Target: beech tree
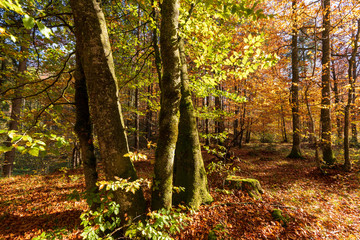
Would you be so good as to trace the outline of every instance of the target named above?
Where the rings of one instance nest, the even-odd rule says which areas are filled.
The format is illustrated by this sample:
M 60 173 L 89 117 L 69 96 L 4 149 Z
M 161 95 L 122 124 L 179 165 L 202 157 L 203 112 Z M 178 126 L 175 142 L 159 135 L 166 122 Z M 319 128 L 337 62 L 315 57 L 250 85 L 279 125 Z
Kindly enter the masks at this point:
M 291 98 L 292 117 L 293 121 L 293 137 L 292 148 L 291 152 L 287 157 L 294 158 L 301 158 L 301 152 L 300 147 L 301 141 L 300 137 L 301 133 L 300 128 L 300 124 L 299 101 L 299 70 L 298 43 L 297 14 L 297 0 L 292 0 L 292 6 L 293 24 L 292 31 L 291 54 L 291 63 L 292 75 Z
M 159 120 L 159 136 L 155 156 L 155 164 L 154 168 L 155 174 L 153 181 L 152 198 L 152 209 L 155 210 L 162 208 L 170 208 L 172 204 L 173 169 L 176 144 L 178 135 L 179 113 L 179 106 L 181 97 L 180 58 L 178 43 L 179 10 L 180 4 L 179 0 L 164 0 L 161 6 L 160 49 L 163 67 L 163 72 L 160 84 L 161 95 L 160 102 L 161 106 Z
M 321 60 L 322 66 L 322 73 L 321 90 L 322 94 L 321 99 L 321 146 L 323 155 L 323 159 L 326 163 L 330 165 L 334 164 L 335 160 L 332 150 L 332 142 L 331 138 L 332 134 L 331 119 L 331 101 L 330 97 L 331 92 L 330 85 L 330 56 L 331 52 L 330 45 L 330 29 L 331 31 L 330 15 L 331 11 L 330 6 L 330 0 L 322 0 L 323 27 L 322 36 L 322 56 Z
M 358 51 L 358 44 L 360 32 L 360 20 L 357 20 L 357 32 L 352 42 L 353 47 L 349 61 L 348 72 L 348 78 L 349 86 L 347 103 L 345 107 L 344 114 L 344 168 L 347 172 L 351 170 L 351 164 L 349 150 L 349 139 L 350 117 L 350 112 L 354 98 L 353 93 L 355 87 L 356 75 L 356 55 Z
M 118 177 L 132 181 L 137 179 L 135 170 L 130 158 L 125 156 L 129 152 L 126 134 L 118 96 L 118 83 L 115 75 L 114 66 L 105 19 L 99 2 L 95 0 L 90 1 L 84 0 L 71 0 L 70 2 L 74 17 L 76 42 L 79 59 L 84 71 L 89 98 L 90 114 L 98 137 L 101 157 L 104 165 L 106 176 L 108 180 L 113 180 Z M 135 194 L 118 189 L 115 193 L 115 201 L 120 204 L 120 216 L 125 218 L 125 214 L 131 218 L 137 217 L 145 212 L 145 204 L 143 195 L 141 190 L 136 191 Z
M 174 185 L 186 188 L 175 195 L 174 202 L 176 205 L 182 201 L 194 208 L 198 208 L 203 203 L 211 202 L 212 198 L 208 191 L 207 181 L 207 177 L 203 161 L 200 144 L 194 109 L 191 97 L 191 93 L 189 87 L 189 80 L 186 61 L 184 41 L 181 37 L 179 40 L 179 47 L 181 63 L 181 93 L 179 130 L 175 153 L 174 180 Z

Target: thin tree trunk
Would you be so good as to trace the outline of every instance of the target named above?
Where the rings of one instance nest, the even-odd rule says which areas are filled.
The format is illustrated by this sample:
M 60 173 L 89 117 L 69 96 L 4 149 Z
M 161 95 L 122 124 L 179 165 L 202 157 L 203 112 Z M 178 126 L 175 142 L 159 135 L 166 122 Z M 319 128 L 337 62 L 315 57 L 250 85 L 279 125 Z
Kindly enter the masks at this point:
M 330 20 L 330 0 L 322 0 L 323 6 L 323 15 L 322 48 L 322 60 L 321 58 L 322 66 L 322 79 L 321 114 L 321 125 L 322 123 L 321 132 L 321 143 L 324 161 L 329 165 L 334 164 L 336 159 L 334 158 L 332 148 L 332 142 L 331 138 L 332 134 L 331 123 L 331 117 L 330 110 L 331 106 L 330 95 L 330 31 L 331 27 Z
M 251 137 L 251 130 L 252 120 L 253 122 L 252 118 L 249 118 L 248 123 L 246 129 L 246 134 L 245 143 L 250 143 Z
M 332 68 L 333 77 L 334 85 L 333 91 L 334 91 L 335 98 L 336 116 L 337 135 L 338 142 L 340 143 L 340 141 L 342 138 L 341 121 L 340 117 L 341 113 L 340 106 L 340 98 L 339 93 L 338 80 L 336 74 L 335 68 L 335 64 L 333 63 L 332 62 L 333 67 Z
M 203 203 L 212 201 L 212 198 L 208 191 L 206 170 L 205 170 L 202 156 L 193 104 L 192 105 L 191 93 L 188 86 L 188 76 L 185 53 L 184 44 L 183 40 L 179 39 L 179 46 L 181 61 L 181 91 L 180 112 L 179 133 L 175 153 L 174 176 L 174 186 L 180 186 L 185 188 L 185 190 L 178 193 L 174 193 L 174 203 L 178 204 L 183 201 L 186 204 L 196 209 Z
M 151 101 L 152 89 L 152 84 L 148 86 L 148 100 L 146 116 L 146 124 L 147 140 L 150 141 L 152 140 L 152 113 L 150 101 Z
M 158 82 L 160 83 L 162 78 L 161 65 L 162 65 L 161 60 L 160 52 L 158 44 L 157 28 L 154 28 L 152 32 L 152 45 L 154 50 L 155 62 L 155 66 L 158 77 Z M 148 104 L 147 115 L 147 126 L 148 140 L 150 140 L 153 138 L 152 133 L 152 116 L 153 114 L 151 109 L 150 104 Z M 158 22 L 155 8 L 152 9 L 152 14 L 151 16 L 154 22 Z M 148 92 L 151 96 L 152 94 L 153 88 L 152 90 L 152 83 L 148 88 Z M 151 1 L 153 7 L 154 3 L 154 0 Z M 148 101 L 150 101 L 150 97 L 149 96 Z
M 309 96 L 308 92 L 309 90 L 309 86 L 306 86 L 305 93 L 305 101 L 309 117 L 310 121 L 310 134 L 314 140 L 315 148 L 315 157 L 316 165 L 321 171 L 321 162 L 320 155 L 319 142 L 316 136 L 315 131 L 315 124 L 312 113 L 309 101 Z
M 94 124 L 95 130 L 98 136 L 100 152 L 101 158 L 103 162 L 107 180 L 114 180 L 118 177 L 132 181 L 137 179 L 135 170 L 130 158 L 125 156 L 129 151 L 126 133 L 118 95 L 118 82 L 115 75 L 113 59 L 104 15 L 101 8 L 99 0 L 70 0 L 71 6 L 74 17 L 77 48 L 81 63 L 84 71 L 88 93 L 91 118 Z M 119 215 L 125 223 L 125 213 L 130 219 L 137 217 L 145 212 L 145 201 L 141 189 L 136 191 L 135 194 L 120 189 L 114 192 L 115 201 L 120 204 Z
M 283 105 L 281 105 L 281 110 L 280 108 L 281 114 L 281 122 L 282 126 L 283 138 L 283 142 L 286 143 L 288 142 L 286 127 L 285 116 L 283 109 Z
M 239 148 L 242 148 L 243 139 L 245 128 L 246 120 L 245 122 L 246 112 L 246 103 L 243 103 L 243 107 L 241 116 L 240 121 L 240 134 L 239 138 L 238 143 Z
M 355 122 L 356 120 L 357 111 L 354 111 L 354 107 L 356 98 L 355 91 L 355 87 L 353 87 L 351 92 L 352 94 L 352 101 L 350 110 L 351 116 L 351 138 L 351 142 L 354 146 L 358 146 L 358 135 L 357 126 Z M 357 73 L 357 63 L 355 58 L 353 65 L 353 71 L 352 75 L 353 79 L 353 84 L 354 86 L 356 85 Z
M 134 126 L 135 130 L 134 135 L 134 148 L 137 152 L 139 149 L 139 144 L 140 140 L 139 136 L 140 132 L 140 123 L 138 111 L 139 111 L 139 94 L 138 79 L 136 79 L 135 96 L 134 102 L 135 114 L 135 119 Z M 139 17 L 137 33 L 138 42 L 140 43 L 140 38 L 141 28 L 140 29 L 141 23 L 141 9 L 139 4 L 138 6 L 138 17 Z M 141 48 L 140 44 L 137 47 L 137 57 L 139 57 L 140 48 Z
M 354 45 L 350 60 L 349 61 L 348 75 L 350 88 L 349 87 L 348 94 L 348 99 L 346 107 L 345 105 L 344 120 L 344 168 L 347 172 L 351 170 L 351 165 L 349 149 L 349 139 L 350 117 L 350 112 L 353 100 L 353 89 L 355 88 L 355 84 L 354 73 L 353 68 L 355 67 L 356 53 L 357 55 L 359 37 L 360 33 L 360 19 L 358 22 L 358 28 L 354 41 Z
M 140 124 L 138 110 L 139 112 L 139 90 L 138 86 L 136 86 L 135 91 L 135 98 L 134 107 L 136 111 L 135 114 L 135 121 L 134 125 L 135 129 L 134 136 L 134 146 L 135 150 L 138 150 L 139 148 L 139 144 L 140 140 L 139 136 L 140 130 Z
M 292 149 L 290 153 L 287 157 L 290 158 L 302 158 L 301 152 L 301 148 L 300 143 L 301 145 L 300 132 L 300 125 L 299 102 L 298 98 L 299 94 L 299 68 L 298 45 L 298 39 L 297 18 L 296 14 L 297 6 L 297 0 L 292 0 L 292 6 L 294 17 L 293 15 L 294 21 L 292 33 L 292 51 L 291 55 L 292 69 L 292 75 L 291 98 L 292 116 L 293 124 L 293 136 Z
M 205 121 L 205 135 L 206 133 L 205 145 L 209 146 L 211 142 L 210 140 L 209 133 L 210 123 L 208 118 L 206 118 Z M 209 110 L 210 102 L 209 104 L 210 98 L 208 95 L 206 98 L 205 96 L 206 104 L 207 108 L 205 109 Z
M 161 105 L 159 121 L 159 137 L 155 154 L 155 164 L 154 168 L 155 176 L 153 181 L 152 198 L 152 209 L 157 210 L 163 208 L 169 209 L 172 205 L 173 167 L 175 150 L 178 134 L 179 112 L 179 106 L 181 97 L 180 58 L 178 44 L 178 27 L 179 9 L 180 5 L 179 0 L 164 0 L 162 4 L 161 13 L 161 24 L 160 35 L 161 55 L 162 59 L 167 59 L 163 63 L 163 75 L 160 83 L 161 95 L 160 103 Z

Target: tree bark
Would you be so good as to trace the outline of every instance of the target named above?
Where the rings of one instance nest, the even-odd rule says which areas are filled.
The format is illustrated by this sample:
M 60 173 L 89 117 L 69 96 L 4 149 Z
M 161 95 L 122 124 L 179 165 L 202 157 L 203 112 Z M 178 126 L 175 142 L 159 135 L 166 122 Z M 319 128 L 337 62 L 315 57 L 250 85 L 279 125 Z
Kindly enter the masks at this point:
M 310 136 L 313 140 L 315 148 L 315 157 L 316 165 L 321 171 L 321 161 L 319 152 L 319 142 L 316 136 L 315 131 L 315 124 L 309 101 L 309 85 L 307 85 L 305 89 L 305 101 L 309 117 L 310 121 Z
M 356 98 L 356 92 L 355 87 L 353 87 L 352 90 L 352 100 L 350 111 L 351 117 L 351 140 L 351 144 L 354 146 L 358 147 L 358 135 L 357 126 L 355 122 L 356 120 L 357 111 L 354 111 L 354 107 Z M 352 75 L 353 81 L 353 85 L 355 86 L 356 85 L 357 73 L 357 65 L 356 58 L 353 63 L 352 69 L 353 71 Z M 356 49 L 356 53 L 358 50 L 359 49 Z
M 333 91 L 334 91 L 335 98 L 336 116 L 336 121 L 337 135 L 337 139 L 339 143 L 342 138 L 341 119 L 340 120 L 341 111 L 340 102 L 339 89 L 338 84 L 339 86 L 338 80 L 336 75 L 335 66 L 333 62 L 332 63 L 333 67 L 332 68 L 333 77 L 334 85 Z
M 334 164 L 336 159 L 334 158 L 332 150 L 332 143 L 331 138 L 332 134 L 331 123 L 331 117 L 330 110 L 331 106 L 330 95 L 330 31 L 331 27 L 330 20 L 330 0 L 322 0 L 323 6 L 323 18 L 322 45 L 322 60 L 321 58 L 322 66 L 322 81 L 321 112 L 321 126 L 322 124 L 321 133 L 321 144 L 323 156 L 324 161 L 329 165 Z
M 210 121 L 207 117 L 205 120 L 205 132 L 206 136 L 205 141 L 205 145 L 209 146 L 211 143 L 209 135 L 210 131 L 209 132 L 210 125 Z M 211 97 L 207 96 L 204 98 L 206 102 L 206 109 L 209 110 L 210 104 L 210 98 Z
M 349 149 L 349 142 L 350 114 L 351 108 L 353 101 L 353 89 L 355 88 L 355 84 L 354 73 L 356 73 L 357 72 L 352 69 L 355 67 L 356 53 L 357 55 L 359 37 L 360 33 L 360 19 L 358 22 L 358 28 L 354 41 L 354 45 L 350 60 L 349 59 L 348 75 L 348 79 L 350 87 L 348 91 L 348 99 L 346 107 L 345 105 L 344 118 L 344 168 L 347 172 L 351 170 L 351 165 Z
M 159 120 L 159 137 L 155 154 L 155 164 L 154 168 L 155 174 L 152 192 L 152 209 L 157 210 L 163 208 L 169 209 L 172 204 L 173 169 L 175 148 L 178 135 L 179 111 L 179 106 L 181 97 L 180 60 L 178 42 L 178 29 L 179 7 L 180 5 L 179 0 L 164 0 L 162 4 L 161 13 L 162 16 L 161 21 L 160 38 L 161 56 L 163 60 L 163 75 L 160 84 L 161 91 L 160 102 L 161 106 Z
M 280 113 L 281 111 L 281 126 L 283 138 L 283 142 L 286 143 L 288 142 L 286 127 L 285 115 L 284 113 L 283 106 L 281 103 Z
M 202 203 L 211 202 L 212 198 L 208 191 L 207 181 L 207 177 L 203 161 L 197 127 L 191 95 L 188 85 L 188 74 L 185 54 L 184 43 L 181 38 L 179 41 L 179 46 L 181 62 L 181 91 L 180 112 L 179 133 L 175 153 L 174 176 L 174 186 L 184 187 L 186 189 L 178 193 L 174 193 L 174 204 L 178 204 L 183 201 L 186 204 L 191 207 L 197 209 Z
M 297 6 L 297 0 L 293 0 L 292 5 L 294 22 L 292 32 L 292 50 L 291 54 L 292 70 L 292 75 L 291 98 L 292 116 L 293 126 L 293 136 L 292 149 L 290 153 L 287 157 L 290 158 L 302 158 L 301 150 L 300 125 L 299 102 L 298 98 L 299 98 L 299 68 L 298 45 L 298 40 L 297 17 L 297 12 L 296 14 Z
M 115 75 L 112 54 L 105 19 L 99 1 L 95 0 L 70 0 L 75 22 L 75 32 L 80 59 L 84 71 L 88 93 L 91 118 L 98 136 L 101 158 L 103 162 L 107 180 L 113 180 L 118 177 L 132 181 L 137 179 L 136 173 L 133 165 L 129 157 L 123 156 L 129 152 L 128 144 L 118 96 L 118 83 Z M 130 219 L 145 213 L 145 201 L 141 189 L 134 193 L 118 190 L 114 193 L 115 201 L 120 204 L 120 216 L 124 218 L 126 213 Z
M 85 179 L 86 190 L 90 198 L 92 194 L 97 193 L 97 188 L 96 183 L 98 179 L 98 176 L 96 168 L 96 157 L 94 151 L 93 139 L 92 126 L 89 109 L 88 96 L 86 84 L 86 80 L 83 68 L 81 64 L 80 55 L 79 56 L 80 50 L 77 49 L 76 54 L 76 66 L 77 66 L 75 74 L 75 96 L 76 116 L 75 131 L 79 140 L 80 144 L 80 150 L 81 158 L 83 162 L 83 168 Z M 95 211 L 95 205 L 90 207 L 93 207 Z

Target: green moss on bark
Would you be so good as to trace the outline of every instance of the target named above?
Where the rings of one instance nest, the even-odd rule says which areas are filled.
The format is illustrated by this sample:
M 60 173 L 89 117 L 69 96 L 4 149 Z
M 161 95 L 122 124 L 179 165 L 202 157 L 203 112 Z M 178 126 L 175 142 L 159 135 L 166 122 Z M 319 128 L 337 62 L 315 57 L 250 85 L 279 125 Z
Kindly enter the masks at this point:
M 184 187 L 185 191 L 177 193 L 174 193 L 174 205 L 183 202 L 189 206 L 196 209 L 203 203 L 207 203 L 212 201 L 212 198 L 208 191 L 207 182 L 207 177 L 203 161 L 194 111 L 194 110 L 188 85 L 188 76 L 185 55 L 184 42 L 180 39 L 179 44 L 182 67 L 181 65 L 181 91 L 180 112 L 179 133 L 176 146 L 174 172 L 174 185 L 177 186 Z

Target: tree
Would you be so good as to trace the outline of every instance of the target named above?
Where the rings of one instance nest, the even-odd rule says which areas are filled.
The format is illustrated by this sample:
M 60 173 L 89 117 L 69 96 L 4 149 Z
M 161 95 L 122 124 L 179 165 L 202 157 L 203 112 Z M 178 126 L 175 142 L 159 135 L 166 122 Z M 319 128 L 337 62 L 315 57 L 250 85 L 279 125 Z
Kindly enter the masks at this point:
M 322 45 L 322 56 L 321 60 L 322 66 L 322 80 L 321 85 L 322 89 L 321 102 L 321 138 L 321 143 L 323 156 L 323 160 L 330 165 L 334 164 L 335 160 L 332 150 L 332 142 L 331 138 L 332 134 L 331 121 L 331 117 L 330 110 L 331 106 L 330 93 L 331 95 L 330 86 L 330 55 L 331 51 L 330 46 L 330 29 L 331 31 L 330 14 L 331 11 L 330 6 L 330 0 L 322 0 L 323 5 L 322 8 L 323 18 Z
M 297 12 L 297 0 L 292 0 L 293 22 L 292 34 L 291 51 L 291 61 L 292 75 L 291 98 L 292 117 L 293 121 L 293 140 L 291 153 L 287 156 L 290 158 L 301 158 L 301 150 L 300 146 L 301 142 L 300 135 L 300 124 L 299 101 L 298 97 L 299 95 L 299 70 L 298 47 L 298 40 L 297 17 L 298 19 Z
M 348 97 L 347 103 L 345 107 L 344 116 L 344 168 L 347 172 L 351 170 L 351 164 L 349 152 L 349 139 L 350 117 L 350 112 L 352 104 L 354 99 L 353 92 L 355 87 L 356 73 L 356 63 L 355 65 L 356 56 L 358 49 L 358 44 L 360 32 L 360 20 L 357 20 L 358 29 L 353 41 L 353 47 L 350 59 L 349 58 L 348 75 L 348 80 L 349 84 Z
M 179 130 L 175 153 L 174 176 L 174 186 L 181 187 L 185 187 L 184 191 L 181 191 L 174 196 L 174 203 L 179 204 L 182 200 L 188 205 L 196 209 L 203 203 L 211 202 L 212 198 L 208 191 L 207 181 L 207 177 L 203 161 L 197 127 L 193 104 L 192 105 L 191 93 L 188 85 L 189 83 L 185 52 L 184 40 L 180 37 L 179 42 L 179 47 L 181 62 L 181 93 Z
M 159 120 L 159 136 L 155 156 L 155 167 L 154 165 L 155 176 L 153 181 L 152 198 L 152 209 L 155 210 L 163 208 L 170 208 L 172 204 L 173 169 L 175 148 L 178 135 L 179 113 L 179 106 L 181 97 L 180 58 L 178 43 L 178 36 L 179 0 L 164 0 L 162 4 L 161 11 L 160 45 L 161 57 L 163 60 L 163 73 L 160 84 L 161 96 L 160 102 L 161 106 Z
M 133 165 L 129 157 L 123 156 L 129 152 L 127 139 L 118 96 L 118 85 L 114 70 L 114 66 L 111 49 L 104 16 L 99 2 L 95 0 L 90 1 L 84 0 L 71 0 L 70 3 L 74 16 L 76 41 L 80 62 L 83 68 L 89 96 L 90 114 L 98 137 L 101 157 L 104 165 L 106 176 L 108 180 L 113 180 L 118 177 L 132 181 L 137 179 L 136 173 Z M 124 218 L 126 213 L 129 218 L 136 217 L 144 213 L 145 207 L 144 197 L 141 190 L 136 191 L 135 194 L 118 189 L 115 193 L 115 201 L 120 204 L 120 216 Z

